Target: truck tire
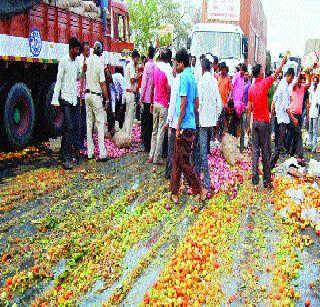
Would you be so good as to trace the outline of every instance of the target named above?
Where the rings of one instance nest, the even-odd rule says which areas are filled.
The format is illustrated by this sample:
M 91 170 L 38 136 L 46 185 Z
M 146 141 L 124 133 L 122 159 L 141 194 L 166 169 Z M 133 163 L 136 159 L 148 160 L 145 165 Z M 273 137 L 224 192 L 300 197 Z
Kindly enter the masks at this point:
M 45 111 L 46 127 L 47 135 L 51 138 L 56 138 L 62 135 L 63 127 L 64 116 L 62 111 L 57 111 L 51 104 L 55 83 L 52 83 L 48 88 L 48 90 L 46 96 L 45 107 Z
M 4 149 L 21 149 L 27 145 L 32 135 L 35 122 L 35 110 L 33 101 L 30 90 L 28 88 L 24 83 L 17 83 L 12 86 L 8 86 L 1 94 L 2 99 L 1 104 L 1 131 L 3 143 L 1 144 Z

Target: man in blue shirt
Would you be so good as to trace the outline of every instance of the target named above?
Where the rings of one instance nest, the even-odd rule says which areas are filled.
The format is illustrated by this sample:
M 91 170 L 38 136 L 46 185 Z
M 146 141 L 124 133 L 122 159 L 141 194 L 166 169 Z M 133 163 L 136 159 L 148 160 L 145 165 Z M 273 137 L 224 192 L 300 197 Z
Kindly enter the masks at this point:
M 202 186 L 201 180 L 193 164 L 193 157 L 195 148 L 196 128 L 196 117 L 195 112 L 198 108 L 199 104 L 197 87 L 195 79 L 190 67 L 189 56 L 185 49 L 182 49 L 177 52 L 176 57 L 177 67 L 180 72 L 181 70 L 178 98 L 176 104 L 176 113 L 178 117 L 178 120 L 176 132 L 176 141 L 173 159 L 172 171 L 170 187 L 172 195 L 172 199 L 174 203 L 178 203 L 178 196 L 180 188 L 181 174 L 192 189 L 194 194 L 200 194 L 201 199 L 203 202 L 206 198 L 207 192 Z

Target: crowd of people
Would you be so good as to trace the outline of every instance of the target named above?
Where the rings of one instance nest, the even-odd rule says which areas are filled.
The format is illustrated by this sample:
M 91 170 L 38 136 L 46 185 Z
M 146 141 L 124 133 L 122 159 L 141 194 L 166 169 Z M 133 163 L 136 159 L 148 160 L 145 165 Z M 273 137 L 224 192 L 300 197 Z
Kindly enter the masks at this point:
M 233 77 L 229 76 L 229 67 L 215 56 L 209 53 L 201 56 L 199 60 L 189 55 L 185 49 L 179 50 L 173 59 L 171 49 L 165 48 L 158 50 L 151 46 L 148 51 L 148 58 L 140 56 L 139 52 L 135 50 L 125 68 L 117 67 L 115 73 L 111 73 L 110 67 L 103 64 L 102 57 L 103 48 L 100 42 L 94 43 L 92 56 L 88 43 L 81 44 L 73 37 L 69 44 L 69 55 L 60 62 L 52 104 L 62 109 L 65 116 L 65 127 L 62 139 L 62 151 L 63 166 L 69 170 L 79 159 L 78 153 L 84 145 L 85 137 L 87 141 L 88 160 L 93 158 L 93 132 L 94 122 L 97 128 L 99 147 L 99 161 L 103 162 L 107 160 L 107 154 L 104 143 L 105 131 L 105 110 L 107 114 L 108 130 L 113 137 L 115 130 L 115 121 L 119 122 L 119 127 L 130 137 L 135 117 L 141 121 L 141 134 L 143 150 L 148 153 L 147 162 L 156 165 L 166 164 L 166 178 L 170 180 L 170 189 L 173 202 L 178 203 L 182 177 L 195 194 L 203 201 L 211 195 L 210 173 L 208 164 L 211 142 L 219 143 L 227 132 L 239 140 L 240 152 L 244 151 L 249 136 L 252 149 L 252 185 L 259 185 L 259 163 L 261 154 L 263 167 L 263 183 L 265 188 L 272 188 L 271 171 L 276 165 L 281 153 L 285 148 L 287 154 L 297 157 L 299 163 L 304 163 L 302 132 L 303 125 L 308 125 L 310 150 L 317 151 L 320 93 L 318 87 L 319 79 L 314 77 L 312 83 L 306 83 L 306 78 L 300 71 L 296 78 L 294 69 L 289 68 L 283 76 L 283 68 L 287 61 L 287 57 L 283 58 L 281 64 L 274 73 L 264 73 L 263 67 L 258 64 L 253 67 L 251 75 L 243 62 L 234 69 Z M 275 149 L 272 155 L 271 137 L 274 132 Z M 86 121 L 80 118 L 86 114 Z

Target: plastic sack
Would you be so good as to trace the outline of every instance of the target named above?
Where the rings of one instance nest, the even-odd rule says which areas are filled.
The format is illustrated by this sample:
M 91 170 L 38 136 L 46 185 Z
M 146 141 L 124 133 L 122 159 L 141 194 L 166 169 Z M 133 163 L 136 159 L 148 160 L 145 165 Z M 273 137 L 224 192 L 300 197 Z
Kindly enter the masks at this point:
M 320 177 L 320 162 L 316 161 L 318 160 L 311 159 L 309 163 L 308 174 L 313 177 Z
M 231 165 L 235 165 L 237 162 L 242 160 L 242 156 L 239 149 L 237 145 L 238 141 L 237 138 L 234 137 L 227 133 L 226 133 L 222 140 L 221 145 L 221 149 L 223 156 L 227 162 Z
M 122 130 L 118 130 L 113 137 L 113 141 L 117 147 L 122 148 L 130 148 L 132 144 L 132 140 L 130 136 L 123 131 Z

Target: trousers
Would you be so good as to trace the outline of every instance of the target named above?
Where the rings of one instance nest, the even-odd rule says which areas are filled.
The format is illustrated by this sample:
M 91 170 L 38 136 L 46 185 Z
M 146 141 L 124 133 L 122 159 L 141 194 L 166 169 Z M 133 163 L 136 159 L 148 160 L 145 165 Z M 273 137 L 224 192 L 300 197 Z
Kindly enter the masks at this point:
M 124 126 L 124 130 L 131 138 L 132 134 L 132 129 L 134 120 L 135 112 L 135 94 L 131 92 L 126 92 L 126 109 Z
M 310 148 L 314 151 L 316 151 L 317 147 L 318 130 L 318 126 L 319 118 L 310 118 L 309 123 L 309 144 Z
M 202 171 L 204 175 L 204 179 L 203 184 L 206 189 L 210 189 L 211 185 L 210 173 L 209 169 L 208 160 L 208 153 L 209 155 L 208 146 L 208 137 L 209 133 L 212 133 L 213 129 L 213 127 L 200 127 L 199 130 L 199 134 L 196 152 L 195 159 L 196 165 L 196 169 L 199 175 Z
M 169 128 L 168 137 L 168 150 L 166 166 L 165 178 L 169 180 L 171 178 L 172 168 L 172 164 L 174 151 L 176 138 L 176 129 L 174 128 Z
M 182 174 L 183 174 L 184 178 L 195 194 L 200 194 L 202 190 L 202 186 L 200 178 L 196 170 L 193 162 L 193 158 L 195 147 L 196 132 L 193 130 L 184 130 L 180 136 L 176 141 L 173 158 L 171 179 L 170 186 L 170 190 L 172 194 L 178 195 L 180 187 L 180 183 Z
M 268 185 L 271 184 L 271 170 L 270 166 L 271 154 L 271 129 L 270 124 L 265 122 L 259 121 L 253 121 L 252 130 L 252 166 L 253 176 L 252 181 L 255 185 L 259 183 L 259 165 L 260 151 L 262 156 L 263 172 L 263 177 L 264 185 Z
M 153 117 L 153 127 L 151 143 L 151 147 L 150 151 L 149 158 L 153 160 L 155 163 L 158 162 L 161 156 L 162 152 L 162 148 L 164 137 L 165 132 L 164 129 L 163 129 L 167 119 L 168 109 L 162 105 L 157 103 L 154 104 Z
M 292 157 L 297 154 L 298 158 L 303 158 L 303 150 L 302 131 L 302 115 L 298 115 L 294 114 L 295 118 L 298 119 L 299 124 L 298 127 L 295 127 L 292 121 L 289 125 L 290 134 L 292 138 L 291 148 L 290 152 L 290 156 Z
M 63 129 L 61 143 L 61 149 L 62 159 L 63 163 L 70 162 L 73 156 L 73 136 L 75 128 L 74 124 L 76 113 L 76 106 L 74 106 L 68 102 L 62 99 L 60 101 L 60 105 L 64 115 Z
M 93 130 L 93 126 L 95 122 L 98 132 L 99 156 L 100 159 L 107 157 L 107 154 L 104 142 L 105 130 L 105 113 L 103 105 L 103 100 L 100 96 L 93 94 L 86 94 L 86 102 L 87 124 L 87 142 L 88 158 L 92 158 L 94 153 Z
M 153 126 L 153 115 L 150 111 L 150 107 L 151 105 L 152 104 L 143 102 L 143 111 L 141 115 L 141 131 L 142 141 L 146 152 L 150 152 L 151 146 L 151 142 Z
M 277 124 L 278 128 L 277 126 L 278 131 L 277 134 L 275 141 L 276 149 L 275 147 L 275 152 L 272 157 L 270 165 L 272 170 L 274 168 L 279 158 L 281 151 L 284 149 L 285 145 L 287 130 L 287 124 L 283 123 Z

